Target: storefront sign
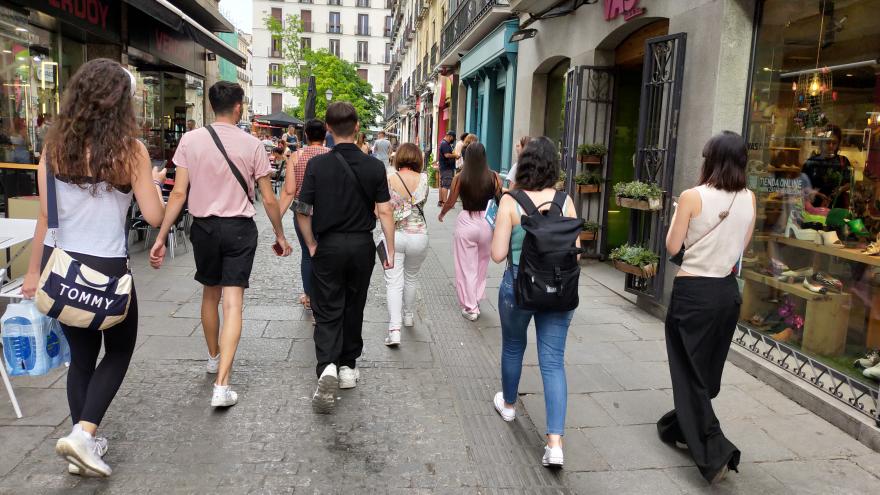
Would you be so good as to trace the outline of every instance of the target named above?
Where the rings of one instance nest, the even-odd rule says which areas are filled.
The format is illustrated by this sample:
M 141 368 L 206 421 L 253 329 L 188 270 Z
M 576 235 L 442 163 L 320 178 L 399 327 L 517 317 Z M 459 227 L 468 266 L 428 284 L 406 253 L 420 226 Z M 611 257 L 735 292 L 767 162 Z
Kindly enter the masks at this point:
M 121 13 L 119 4 L 122 2 L 111 0 L 13 0 L 13 2 L 43 12 L 69 24 L 111 41 L 118 41 L 120 37 L 120 21 Z
M 204 59 L 205 49 L 185 34 L 174 31 L 157 21 L 143 19 L 135 20 L 130 17 L 129 30 L 129 41 L 132 46 L 165 61 L 199 75 L 204 75 L 205 67 Z
M 99 0 L 48 0 L 48 4 L 52 7 L 59 9 L 68 14 L 85 21 L 94 26 L 100 27 L 103 29 L 107 29 L 107 17 L 109 10 L 109 5 Z
M 615 19 L 622 14 L 624 21 L 628 21 L 633 18 L 645 14 L 645 9 L 638 6 L 640 0 L 605 0 L 604 3 L 605 21 L 610 21 Z

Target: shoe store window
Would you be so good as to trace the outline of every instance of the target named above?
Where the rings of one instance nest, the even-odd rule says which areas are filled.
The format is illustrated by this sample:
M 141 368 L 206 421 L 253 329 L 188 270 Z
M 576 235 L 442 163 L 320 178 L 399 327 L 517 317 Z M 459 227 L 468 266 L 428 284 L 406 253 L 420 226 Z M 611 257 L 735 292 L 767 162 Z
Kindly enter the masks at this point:
M 750 149 L 748 171 L 750 188 L 757 194 L 757 224 L 750 250 L 744 255 L 741 271 L 743 287 L 742 325 L 807 356 L 866 385 L 880 380 L 880 357 L 871 351 L 880 347 L 880 139 L 880 23 L 876 23 L 876 0 L 767 0 L 762 3 L 755 50 L 746 131 Z

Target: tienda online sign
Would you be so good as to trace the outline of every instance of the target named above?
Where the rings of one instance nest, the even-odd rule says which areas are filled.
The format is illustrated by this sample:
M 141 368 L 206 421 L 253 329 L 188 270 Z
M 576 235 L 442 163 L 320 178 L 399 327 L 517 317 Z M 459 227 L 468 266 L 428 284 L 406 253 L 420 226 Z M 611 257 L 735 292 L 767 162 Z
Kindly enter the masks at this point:
M 604 12 L 606 21 L 610 21 L 622 15 L 626 21 L 645 13 L 645 9 L 638 6 L 639 4 L 639 0 L 604 0 Z

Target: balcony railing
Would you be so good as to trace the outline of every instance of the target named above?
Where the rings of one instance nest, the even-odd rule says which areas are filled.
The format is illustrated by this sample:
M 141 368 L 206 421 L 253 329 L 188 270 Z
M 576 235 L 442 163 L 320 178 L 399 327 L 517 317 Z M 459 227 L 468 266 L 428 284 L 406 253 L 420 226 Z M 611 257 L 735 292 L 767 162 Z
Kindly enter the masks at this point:
M 370 36 L 371 30 L 369 26 L 361 26 L 363 25 L 359 26 L 358 27 L 356 31 L 356 35 L 361 36 Z
M 434 43 L 431 48 L 430 53 L 431 64 L 432 69 L 437 65 L 438 47 L 439 46 L 435 43 Z
M 462 0 L 457 9 L 446 24 L 444 28 L 442 42 L 442 51 L 443 55 L 448 54 L 453 48 L 463 37 L 478 21 L 495 7 L 504 6 L 509 6 L 508 0 Z
M 271 58 L 282 58 L 282 53 L 280 49 L 272 49 L 271 46 L 268 50 L 268 54 L 267 56 Z
M 327 33 L 334 34 L 342 34 L 342 26 L 339 24 L 328 24 L 327 27 Z
M 383 36 L 388 38 L 392 37 L 392 28 L 388 27 L 385 27 L 383 31 Z
M 342 5 L 341 0 L 328 0 L 328 5 L 335 6 L 340 6 Z
M 369 8 L 370 6 L 370 0 L 357 0 L 356 2 L 356 6 L 362 8 Z
M 314 0 L 299 0 L 299 3 L 306 4 L 313 4 L 314 2 Z
M 356 62 L 358 63 L 365 64 L 371 64 L 371 58 L 370 60 L 369 54 L 358 54 L 356 58 Z

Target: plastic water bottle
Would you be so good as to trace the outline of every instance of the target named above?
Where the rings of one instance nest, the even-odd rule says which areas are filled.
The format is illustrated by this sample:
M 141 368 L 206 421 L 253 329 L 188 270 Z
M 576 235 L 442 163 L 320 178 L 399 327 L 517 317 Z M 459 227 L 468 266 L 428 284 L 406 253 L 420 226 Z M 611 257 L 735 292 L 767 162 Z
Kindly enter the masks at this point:
M 9 304 L 0 322 L 0 332 L 2 336 L 4 359 L 6 363 L 8 374 L 13 376 L 28 375 L 34 370 L 37 359 L 37 350 L 36 333 L 34 327 L 33 314 L 27 304 Z

